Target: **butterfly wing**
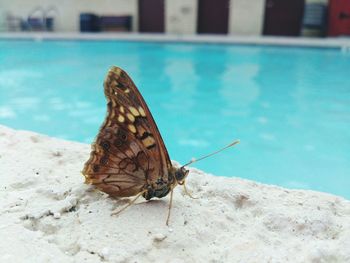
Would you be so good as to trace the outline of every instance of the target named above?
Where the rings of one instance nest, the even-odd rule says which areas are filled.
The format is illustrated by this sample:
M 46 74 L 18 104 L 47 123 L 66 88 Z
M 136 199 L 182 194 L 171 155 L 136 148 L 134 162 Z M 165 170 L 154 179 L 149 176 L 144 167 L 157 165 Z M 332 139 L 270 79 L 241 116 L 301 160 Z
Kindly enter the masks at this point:
M 82 172 L 85 177 L 87 182 L 96 185 L 97 188 L 111 195 L 120 197 L 131 196 L 138 194 L 148 186 L 154 184 L 160 180 L 166 184 L 168 180 L 168 172 L 171 167 L 171 162 L 163 141 L 155 122 L 142 96 L 129 76 L 121 69 L 117 67 L 112 67 L 109 71 L 105 80 L 104 86 L 104 90 L 107 101 L 107 115 L 93 144 L 90 158 L 86 163 Z

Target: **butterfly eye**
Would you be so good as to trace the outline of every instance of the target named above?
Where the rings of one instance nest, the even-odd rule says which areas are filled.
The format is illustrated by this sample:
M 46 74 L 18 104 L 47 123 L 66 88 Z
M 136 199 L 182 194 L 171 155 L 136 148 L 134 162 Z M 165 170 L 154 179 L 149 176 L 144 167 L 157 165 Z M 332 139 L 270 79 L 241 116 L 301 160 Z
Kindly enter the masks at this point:
M 182 167 L 180 169 L 176 170 L 175 175 L 176 181 L 179 183 L 183 181 L 187 175 L 188 174 L 188 170 L 187 170 Z
M 181 169 L 181 171 L 184 175 L 185 178 L 188 174 L 189 172 L 189 170 L 188 170 L 183 167 L 179 168 Z

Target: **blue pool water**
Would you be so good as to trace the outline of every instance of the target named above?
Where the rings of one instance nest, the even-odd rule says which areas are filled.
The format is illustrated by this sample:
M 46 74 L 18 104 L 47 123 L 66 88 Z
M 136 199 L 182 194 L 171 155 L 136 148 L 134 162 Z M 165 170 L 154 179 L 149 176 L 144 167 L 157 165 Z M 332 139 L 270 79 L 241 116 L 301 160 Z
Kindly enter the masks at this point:
M 14 128 L 30 130 L 66 139 L 91 143 L 105 115 L 105 101 L 101 84 L 110 65 L 120 65 L 131 75 L 148 103 L 164 139 L 171 157 L 183 163 L 194 157 L 198 157 L 217 149 L 238 138 L 242 141 L 237 147 L 193 165 L 215 175 L 235 176 L 288 187 L 319 190 L 340 195 L 350 199 L 350 83 L 349 79 L 350 55 L 335 49 L 314 49 L 250 46 L 171 44 L 104 41 L 98 42 L 80 41 L 0 41 L 0 123 Z

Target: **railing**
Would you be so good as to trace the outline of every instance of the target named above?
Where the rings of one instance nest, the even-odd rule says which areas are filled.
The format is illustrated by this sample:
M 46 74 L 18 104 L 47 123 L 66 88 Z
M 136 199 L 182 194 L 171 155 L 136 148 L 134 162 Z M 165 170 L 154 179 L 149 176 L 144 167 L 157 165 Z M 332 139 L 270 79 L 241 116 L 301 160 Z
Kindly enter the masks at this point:
M 45 30 L 45 11 L 43 7 L 39 6 L 37 7 L 35 7 L 29 14 L 27 18 L 27 23 L 23 25 L 23 29 L 25 30 L 26 29 L 30 31 L 41 31 Z M 27 29 L 26 27 L 27 25 Z
M 30 12 L 26 20 L 22 20 L 21 23 L 21 27 L 22 31 L 54 31 L 54 26 L 56 22 L 57 18 L 58 12 L 57 8 L 54 6 L 50 6 L 46 9 L 41 6 L 37 6 Z
M 54 6 L 49 6 L 45 11 L 44 13 L 45 21 L 46 30 L 49 31 L 54 31 L 54 24 L 57 24 L 57 18 L 59 13 L 57 8 Z

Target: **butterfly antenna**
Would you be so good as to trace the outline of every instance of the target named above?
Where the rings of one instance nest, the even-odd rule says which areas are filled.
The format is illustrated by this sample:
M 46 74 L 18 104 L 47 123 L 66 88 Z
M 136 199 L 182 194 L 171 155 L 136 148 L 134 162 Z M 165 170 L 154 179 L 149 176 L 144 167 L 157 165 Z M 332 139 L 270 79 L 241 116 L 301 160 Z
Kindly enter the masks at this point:
M 228 145 L 214 152 L 204 156 L 197 159 L 194 159 L 182 166 L 183 167 L 190 165 L 196 162 L 200 161 L 216 154 L 222 151 L 223 151 L 228 148 L 232 147 L 240 142 L 240 140 L 235 140 L 237 141 L 234 141 Z

